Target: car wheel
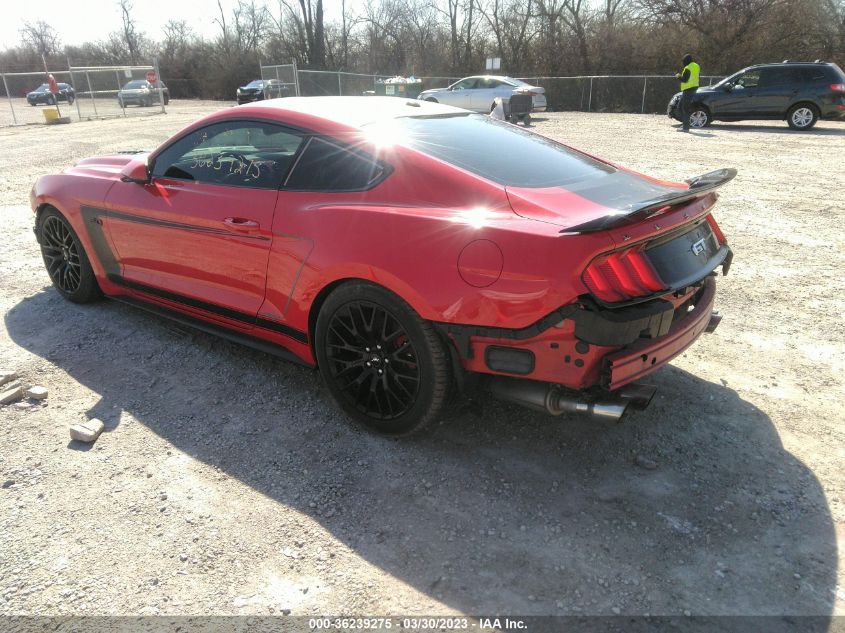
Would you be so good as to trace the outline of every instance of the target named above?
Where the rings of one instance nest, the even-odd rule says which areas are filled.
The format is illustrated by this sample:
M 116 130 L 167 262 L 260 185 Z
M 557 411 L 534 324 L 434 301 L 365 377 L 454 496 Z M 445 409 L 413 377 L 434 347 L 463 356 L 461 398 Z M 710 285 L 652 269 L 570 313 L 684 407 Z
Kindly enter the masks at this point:
M 808 130 L 814 126 L 818 119 L 818 113 L 814 105 L 808 104 L 797 104 L 789 110 L 787 117 L 787 121 L 790 127 L 795 130 Z
M 428 97 L 424 99 L 426 100 L 424 101 L 435 103 L 439 103 L 437 99 L 432 97 Z
M 711 115 L 707 109 L 701 106 L 693 106 L 689 116 L 689 124 L 691 128 L 702 128 L 708 126 L 712 121 Z
M 125 109 L 125 104 L 122 99 L 118 99 L 118 104 L 121 109 Z
M 55 105 L 56 102 L 54 97 L 52 95 L 47 97 L 46 102 L 47 105 Z
M 370 428 L 389 435 L 407 435 L 420 430 L 438 417 L 447 399 L 451 380 L 448 353 L 431 324 L 423 320 L 402 299 L 383 288 L 366 282 L 352 282 L 343 285 L 329 295 L 319 312 L 315 330 L 315 345 L 319 369 L 334 399 L 350 417 Z
M 101 293 L 88 258 L 77 235 L 64 217 L 55 208 L 47 208 L 40 217 L 38 236 L 44 263 L 53 284 L 62 296 L 76 303 L 88 303 L 98 298 Z
M 72 105 L 74 103 L 75 99 L 76 98 L 70 95 L 67 97 L 68 105 Z
M 168 105 L 170 100 L 168 95 L 165 94 L 163 99 L 165 107 L 166 106 Z

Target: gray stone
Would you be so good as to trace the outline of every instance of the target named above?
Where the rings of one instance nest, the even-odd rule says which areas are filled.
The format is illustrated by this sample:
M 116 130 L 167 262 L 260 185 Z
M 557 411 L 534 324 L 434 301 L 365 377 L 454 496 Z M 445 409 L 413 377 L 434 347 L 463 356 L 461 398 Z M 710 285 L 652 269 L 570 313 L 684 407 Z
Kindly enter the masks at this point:
M 35 385 L 26 390 L 26 397 L 31 399 L 40 400 L 45 400 L 48 396 L 48 390 L 44 387 L 39 385 Z
M 104 429 L 104 423 L 98 419 L 92 419 L 80 424 L 77 424 L 70 427 L 70 433 L 71 439 L 87 443 L 93 443 L 100 435 Z
M 23 396 L 23 390 L 21 386 L 17 385 L 0 393 L 0 404 L 5 405 L 13 403 L 19 401 Z

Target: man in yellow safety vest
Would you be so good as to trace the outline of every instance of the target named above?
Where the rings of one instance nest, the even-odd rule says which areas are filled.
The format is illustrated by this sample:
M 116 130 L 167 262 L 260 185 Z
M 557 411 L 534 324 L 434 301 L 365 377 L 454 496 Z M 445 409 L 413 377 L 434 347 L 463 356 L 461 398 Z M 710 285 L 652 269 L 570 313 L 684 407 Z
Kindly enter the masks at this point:
M 692 103 L 699 84 L 700 67 L 693 59 L 692 54 L 686 54 L 683 58 L 683 70 L 675 75 L 681 81 L 680 86 L 682 93 L 680 104 L 682 127 L 683 132 L 689 132 L 689 120 Z

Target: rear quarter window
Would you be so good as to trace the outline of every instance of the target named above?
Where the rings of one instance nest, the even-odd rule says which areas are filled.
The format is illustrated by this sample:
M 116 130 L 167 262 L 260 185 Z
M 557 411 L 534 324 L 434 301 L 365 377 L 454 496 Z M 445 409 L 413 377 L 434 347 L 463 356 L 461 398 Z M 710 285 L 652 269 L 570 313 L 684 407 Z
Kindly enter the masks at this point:
M 290 190 L 336 192 L 366 190 L 378 184 L 387 174 L 386 166 L 368 157 L 350 150 L 318 137 L 312 137 L 305 148 L 285 183 L 285 188 Z

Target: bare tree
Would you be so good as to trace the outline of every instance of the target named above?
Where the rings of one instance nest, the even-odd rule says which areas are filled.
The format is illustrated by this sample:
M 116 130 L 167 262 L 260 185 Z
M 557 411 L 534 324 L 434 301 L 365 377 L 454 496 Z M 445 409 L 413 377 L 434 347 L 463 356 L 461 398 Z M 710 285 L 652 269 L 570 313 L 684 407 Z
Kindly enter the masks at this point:
M 314 69 L 324 69 L 326 62 L 326 48 L 323 4 L 322 0 L 298 0 L 296 7 L 292 4 L 292 0 L 279 0 L 280 16 L 272 19 L 280 30 L 283 23 L 285 13 L 294 23 L 295 29 L 299 34 L 304 45 L 306 65 Z
M 535 34 L 533 29 L 529 30 L 529 25 L 532 17 L 533 5 L 533 0 L 527 0 L 523 3 L 519 0 L 476 0 L 478 10 L 484 18 L 496 42 L 498 53 L 503 57 L 503 65 L 514 70 L 520 68 L 525 61 L 528 44 Z
M 133 7 L 129 0 L 118 0 L 118 5 L 121 11 L 122 27 L 122 37 L 128 51 L 129 59 L 132 64 L 137 64 L 140 56 L 141 41 L 142 37 L 137 30 L 135 21 L 132 15 L 132 11 Z
M 24 26 L 20 31 L 21 37 L 24 44 L 32 49 L 39 55 L 50 56 L 59 52 L 60 42 L 57 32 L 50 24 L 40 20 L 34 23 L 24 22 Z

